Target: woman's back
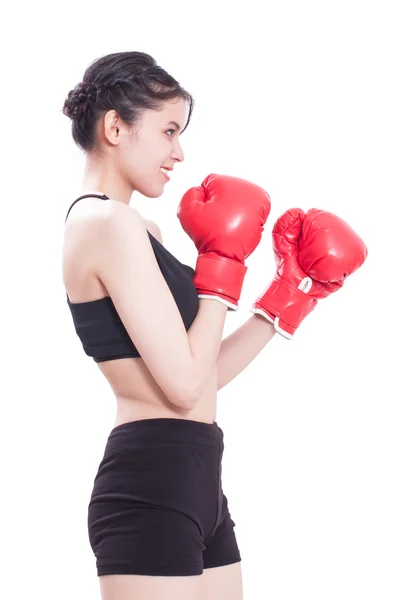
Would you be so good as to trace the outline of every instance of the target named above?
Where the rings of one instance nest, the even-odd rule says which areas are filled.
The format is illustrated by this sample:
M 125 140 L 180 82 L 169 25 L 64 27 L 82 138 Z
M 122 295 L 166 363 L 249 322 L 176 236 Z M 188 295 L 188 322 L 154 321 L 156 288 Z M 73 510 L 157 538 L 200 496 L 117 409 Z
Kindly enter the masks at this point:
M 217 366 L 213 368 L 201 398 L 193 409 L 183 409 L 169 401 L 140 356 L 108 360 L 96 361 L 99 368 L 109 383 L 115 395 L 117 403 L 117 412 L 114 426 L 131 421 L 152 418 L 182 418 L 210 423 L 216 418 Z M 80 304 L 109 298 L 109 294 L 104 284 L 94 272 L 92 257 L 97 253 L 96 238 L 90 236 L 90 223 L 97 210 L 101 210 L 102 199 L 88 196 L 76 202 L 69 214 L 65 229 L 62 263 L 63 279 L 69 302 L 76 311 Z M 152 222 L 142 219 L 149 233 L 149 237 L 153 236 L 153 247 L 157 254 L 162 253 L 163 259 L 172 261 L 174 266 L 179 263 L 163 246 L 157 229 Z M 150 312 L 142 318 L 151 318 Z

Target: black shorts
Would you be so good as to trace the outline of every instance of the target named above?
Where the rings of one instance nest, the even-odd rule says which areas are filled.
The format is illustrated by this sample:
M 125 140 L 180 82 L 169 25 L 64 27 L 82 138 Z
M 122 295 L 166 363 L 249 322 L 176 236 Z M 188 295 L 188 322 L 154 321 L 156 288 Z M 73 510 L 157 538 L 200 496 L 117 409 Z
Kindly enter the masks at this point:
M 223 445 L 223 433 L 216 422 L 211 424 L 183 419 L 157 418 L 129 422 L 115 427 L 108 437 L 104 454 L 96 475 L 88 509 L 88 528 L 90 544 L 95 555 L 98 576 L 113 574 L 136 574 L 162 576 L 181 576 L 200 575 L 204 569 L 226 565 L 242 561 L 234 532 L 235 523 L 231 517 L 221 483 Z

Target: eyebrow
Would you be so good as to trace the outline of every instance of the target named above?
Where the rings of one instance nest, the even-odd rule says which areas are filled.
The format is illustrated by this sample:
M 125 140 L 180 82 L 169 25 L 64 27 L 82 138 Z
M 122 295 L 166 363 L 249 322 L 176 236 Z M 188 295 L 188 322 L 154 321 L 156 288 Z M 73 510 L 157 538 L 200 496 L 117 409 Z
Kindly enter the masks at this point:
M 171 121 L 167 124 L 170 125 L 168 124 L 172 124 L 178 129 L 176 130 L 180 130 L 180 125 L 174 121 Z

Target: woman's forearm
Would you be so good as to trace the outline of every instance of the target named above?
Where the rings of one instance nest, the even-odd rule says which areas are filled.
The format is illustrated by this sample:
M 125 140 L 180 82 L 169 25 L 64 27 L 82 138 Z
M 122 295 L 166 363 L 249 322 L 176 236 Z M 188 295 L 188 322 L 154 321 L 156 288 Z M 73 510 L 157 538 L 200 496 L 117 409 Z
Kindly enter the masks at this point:
M 219 352 L 217 357 L 218 379 L 218 390 L 225 386 L 247 367 L 275 335 L 276 331 L 273 324 L 257 314 L 253 314 L 250 318 L 231 334 L 222 340 Z
M 197 399 L 201 397 L 203 389 L 207 383 L 209 376 L 211 370 L 215 364 L 217 356 L 219 352 L 222 339 L 225 320 L 228 308 L 227 305 L 211 298 L 209 299 L 199 298 L 199 310 L 188 332 L 189 345 L 191 349 L 193 362 L 192 384 L 193 394 L 192 402 L 196 403 Z

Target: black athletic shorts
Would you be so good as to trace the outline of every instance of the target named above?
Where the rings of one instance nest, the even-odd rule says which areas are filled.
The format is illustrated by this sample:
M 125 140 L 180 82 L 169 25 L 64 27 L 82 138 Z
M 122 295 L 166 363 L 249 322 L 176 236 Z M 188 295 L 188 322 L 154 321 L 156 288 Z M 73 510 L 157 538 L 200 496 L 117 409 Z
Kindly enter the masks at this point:
M 90 544 L 95 556 L 98 576 L 113 574 L 136 574 L 162 576 L 179 576 L 200 575 L 204 569 L 226 565 L 242 561 L 234 532 L 235 523 L 229 513 L 227 499 L 223 492 L 221 482 L 223 443 L 223 432 L 215 422 L 211 424 L 184 419 L 157 418 L 129 422 L 117 426 L 111 431 L 96 475 L 88 509 L 88 528 Z

